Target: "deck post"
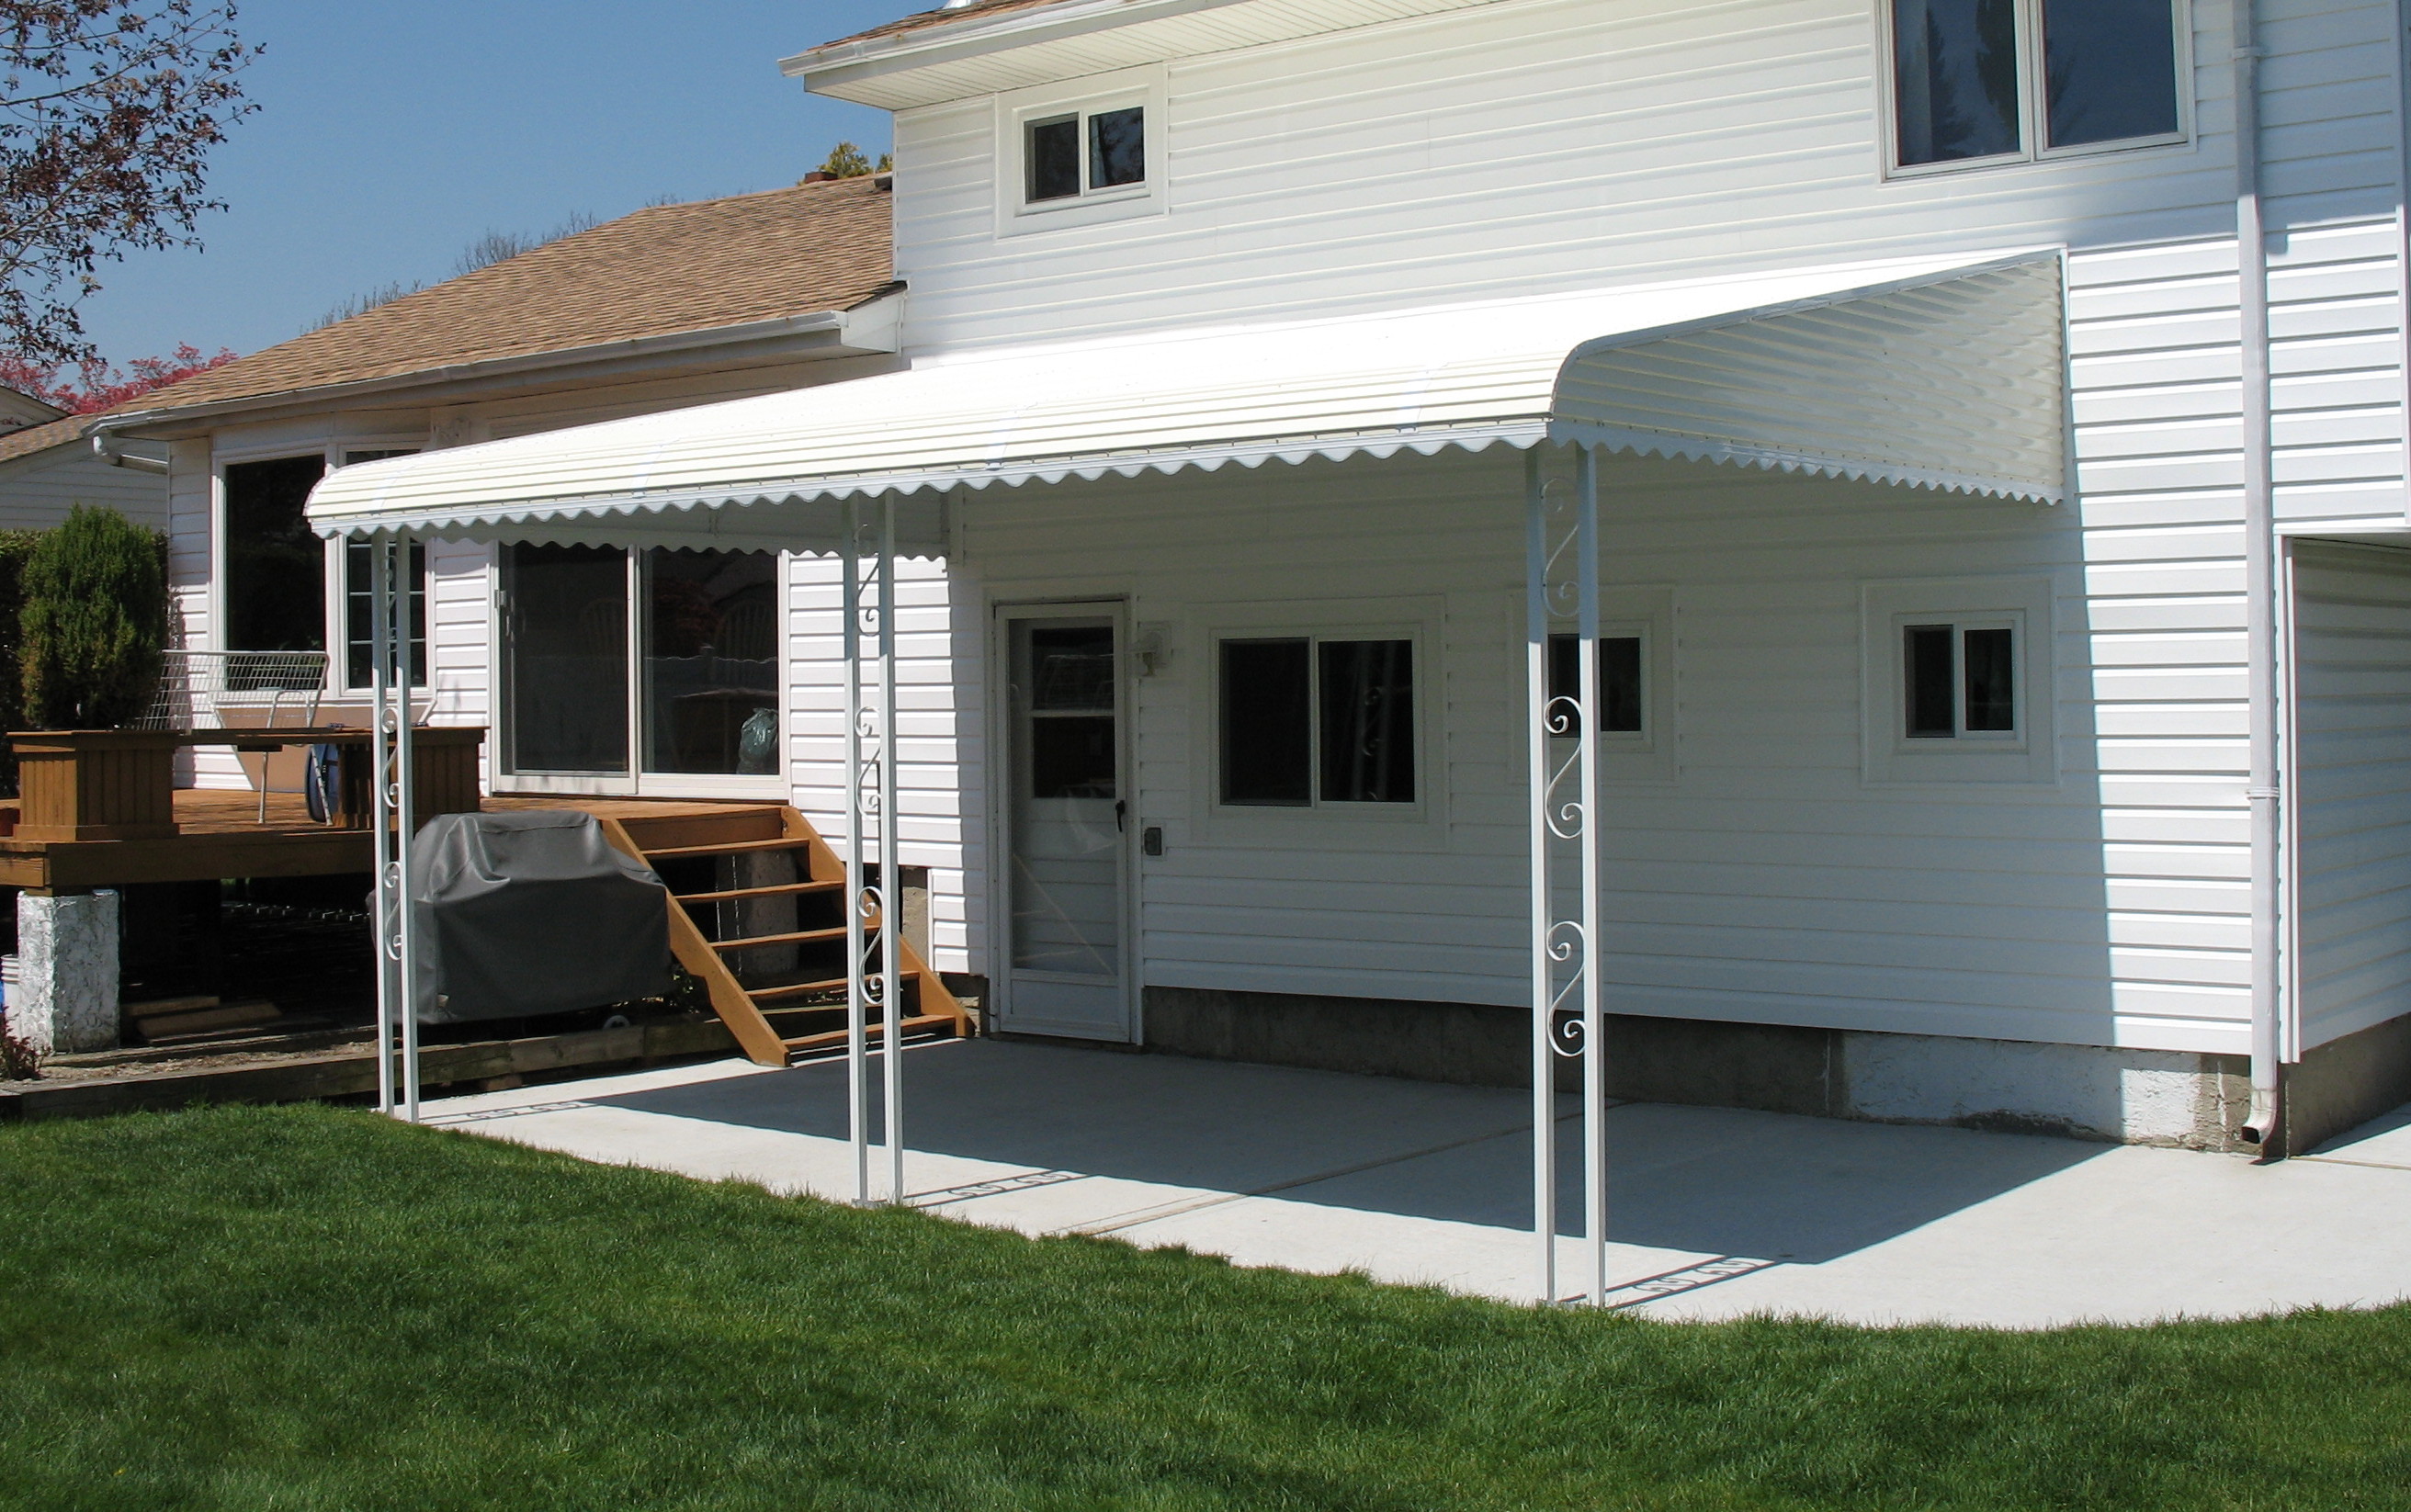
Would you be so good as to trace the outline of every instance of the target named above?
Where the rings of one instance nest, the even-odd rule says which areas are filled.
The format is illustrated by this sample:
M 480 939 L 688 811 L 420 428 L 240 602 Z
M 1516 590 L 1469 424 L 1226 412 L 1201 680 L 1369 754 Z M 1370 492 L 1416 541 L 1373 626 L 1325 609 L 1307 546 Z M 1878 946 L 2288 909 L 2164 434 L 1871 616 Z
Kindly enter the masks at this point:
M 894 574 L 895 549 L 895 493 L 880 495 L 878 563 L 880 785 L 878 793 L 881 1002 L 883 1012 L 884 1124 L 888 1144 L 888 1201 L 900 1204 L 905 1199 L 902 1059 L 905 1020 L 900 942 L 903 915 L 899 853 L 898 772 L 900 752 L 897 723 L 897 647 Z
M 114 890 L 74 893 L 27 890 L 17 896 L 18 979 L 8 987 L 6 1025 L 42 1056 L 115 1048 L 119 1044 L 120 896 Z
M 868 1203 L 869 1196 L 867 1091 L 867 984 L 865 979 L 866 903 L 864 770 L 865 750 L 862 675 L 861 574 L 859 557 L 860 515 L 857 498 L 850 495 L 842 502 L 840 534 L 841 579 L 840 607 L 846 691 L 845 718 L 846 870 L 845 914 L 847 974 L 847 1073 L 849 1133 L 857 1203 Z

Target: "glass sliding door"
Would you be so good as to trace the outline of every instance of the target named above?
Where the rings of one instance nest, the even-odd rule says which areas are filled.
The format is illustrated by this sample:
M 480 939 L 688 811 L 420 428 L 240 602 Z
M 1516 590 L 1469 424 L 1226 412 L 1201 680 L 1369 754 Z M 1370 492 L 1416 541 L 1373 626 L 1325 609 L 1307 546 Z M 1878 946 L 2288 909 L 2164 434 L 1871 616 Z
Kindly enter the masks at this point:
M 778 553 L 519 545 L 509 550 L 506 627 L 510 771 L 542 791 L 661 794 L 771 796 L 783 770 L 780 560 Z
M 643 772 L 775 778 L 780 770 L 778 558 L 774 553 L 653 549 L 645 553 L 642 665 Z
M 630 771 L 627 556 L 621 548 L 521 545 L 512 546 L 506 632 L 510 697 L 512 770 L 519 774 L 623 775 Z

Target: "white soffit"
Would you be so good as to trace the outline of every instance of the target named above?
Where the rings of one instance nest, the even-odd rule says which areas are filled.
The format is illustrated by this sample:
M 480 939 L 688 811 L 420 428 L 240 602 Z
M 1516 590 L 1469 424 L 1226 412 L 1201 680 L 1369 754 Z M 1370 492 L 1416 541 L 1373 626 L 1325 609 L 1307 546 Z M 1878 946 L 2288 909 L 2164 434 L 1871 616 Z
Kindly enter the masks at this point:
M 974 7 L 942 24 L 839 44 L 782 60 L 782 68 L 814 93 L 893 110 L 993 94 L 1173 59 L 1220 52 L 1492 4 L 1498 0 L 1068 0 L 1059 4 L 988 16 Z
M 775 541 L 803 550 L 835 539 L 838 500 L 893 492 L 913 497 L 899 543 L 920 550 L 942 545 L 935 495 L 946 489 L 1158 472 L 1557 440 L 2052 501 L 2064 491 L 2059 274 L 2056 254 L 1834 267 L 1294 323 L 1152 334 L 928 361 L 906 371 L 339 469 L 316 486 L 309 516 L 329 535 L 401 529 L 454 536 L 594 542 L 676 537 L 698 546 Z

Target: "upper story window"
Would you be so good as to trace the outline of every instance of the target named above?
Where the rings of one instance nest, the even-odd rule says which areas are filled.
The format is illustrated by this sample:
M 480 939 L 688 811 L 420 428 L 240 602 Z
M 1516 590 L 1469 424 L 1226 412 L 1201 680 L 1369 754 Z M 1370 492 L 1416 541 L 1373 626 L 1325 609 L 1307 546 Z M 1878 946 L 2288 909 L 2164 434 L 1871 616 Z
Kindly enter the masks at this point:
M 2184 0 L 1888 0 L 1894 168 L 1912 171 L 2183 141 L 2187 29 Z
M 1163 73 L 1160 66 L 1127 70 L 1015 92 L 998 97 L 997 213 L 1000 236 L 1054 229 L 1158 213 L 1162 204 L 1164 106 Z
M 1103 194 L 1146 184 L 1145 107 L 1133 105 L 1089 113 L 1070 112 L 1027 123 L 1025 158 L 1029 179 L 1028 198 L 1033 204 Z

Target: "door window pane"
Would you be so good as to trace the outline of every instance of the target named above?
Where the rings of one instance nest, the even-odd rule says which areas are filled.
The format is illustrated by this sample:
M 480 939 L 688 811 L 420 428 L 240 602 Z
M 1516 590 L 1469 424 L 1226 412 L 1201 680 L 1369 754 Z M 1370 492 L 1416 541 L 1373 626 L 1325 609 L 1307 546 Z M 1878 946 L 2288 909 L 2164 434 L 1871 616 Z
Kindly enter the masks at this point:
M 224 650 L 321 650 L 325 649 L 325 544 L 309 530 L 303 514 L 309 491 L 326 472 L 322 455 L 229 465 L 225 471 L 225 527 L 223 581 L 226 624 Z
M 357 689 L 373 686 L 373 548 L 365 542 L 346 542 L 344 547 L 345 668 L 346 687 Z M 405 574 L 409 603 L 411 686 L 428 686 L 427 593 L 426 548 L 423 543 L 414 541 L 409 547 Z
M 1323 641 L 1319 647 L 1321 721 L 1321 795 L 1324 802 L 1412 803 L 1415 790 L 1412 643 L 1407 640 Z
M 1963 655 L 1965 685 L 1965 729 L 1969 732 L 2011 732 L 2015 730 L 2014 658 L 2012 632 L 2008 628 L 1968 629 L 1963 633 Z
M 1143 110 L 1136 107 L 1100 113 L 1089 117 L 1089 188 L 1096 189 L 1144 182 L 1145 176 Z
M 1958 161 L 2018 152 L 2021 148 L 2015 0 L 1893 0 L 1894 96 L 1899 160 L 1902 166 Z
M 2041 8 L 2046 103 L 2050 145 L 2064 147 L 2175 134 L 2179 129 L 2173 7 L 2169 0 L 2044 0 Z
M 653 548 L 646 552 L 642 683 L 645 726 L 644 771 L 659 773 L 776 776 L 780 769 L 778 557 L 770 552 L 697 551 Z
M 1079 118 L 1074 114 L 1028 124 L 1026 150 L 1029 178 L 1029 199 L 1033 202 L 1075 196 L 1081 192 Z
M 1118 803 L 1115 628 L 1109 620 L 1036 621 L 1013 621 L 1010 705 L 1014 727 L 1012 738 L 1011 883 L 1013 963 L 1016 968 L 1106 981 L 1118 976 L 1124 815 Z
M 1310 645 L 1304 638 L 1223 641 L 1220 647 L 1221 802 L 1233 805 L 1306 806 L 1311 801 Z
M 514 769 L 521 772 L 623 773 L 629 770 L 626 556 L 617 548 L 522 545 L 512 546 L 509 645 Z
M 1904 639 L 1907 735 L 1917 738 L 1949 738 L 1956 734 L 1952 627 L 1946 625 L 1906 626 Z

